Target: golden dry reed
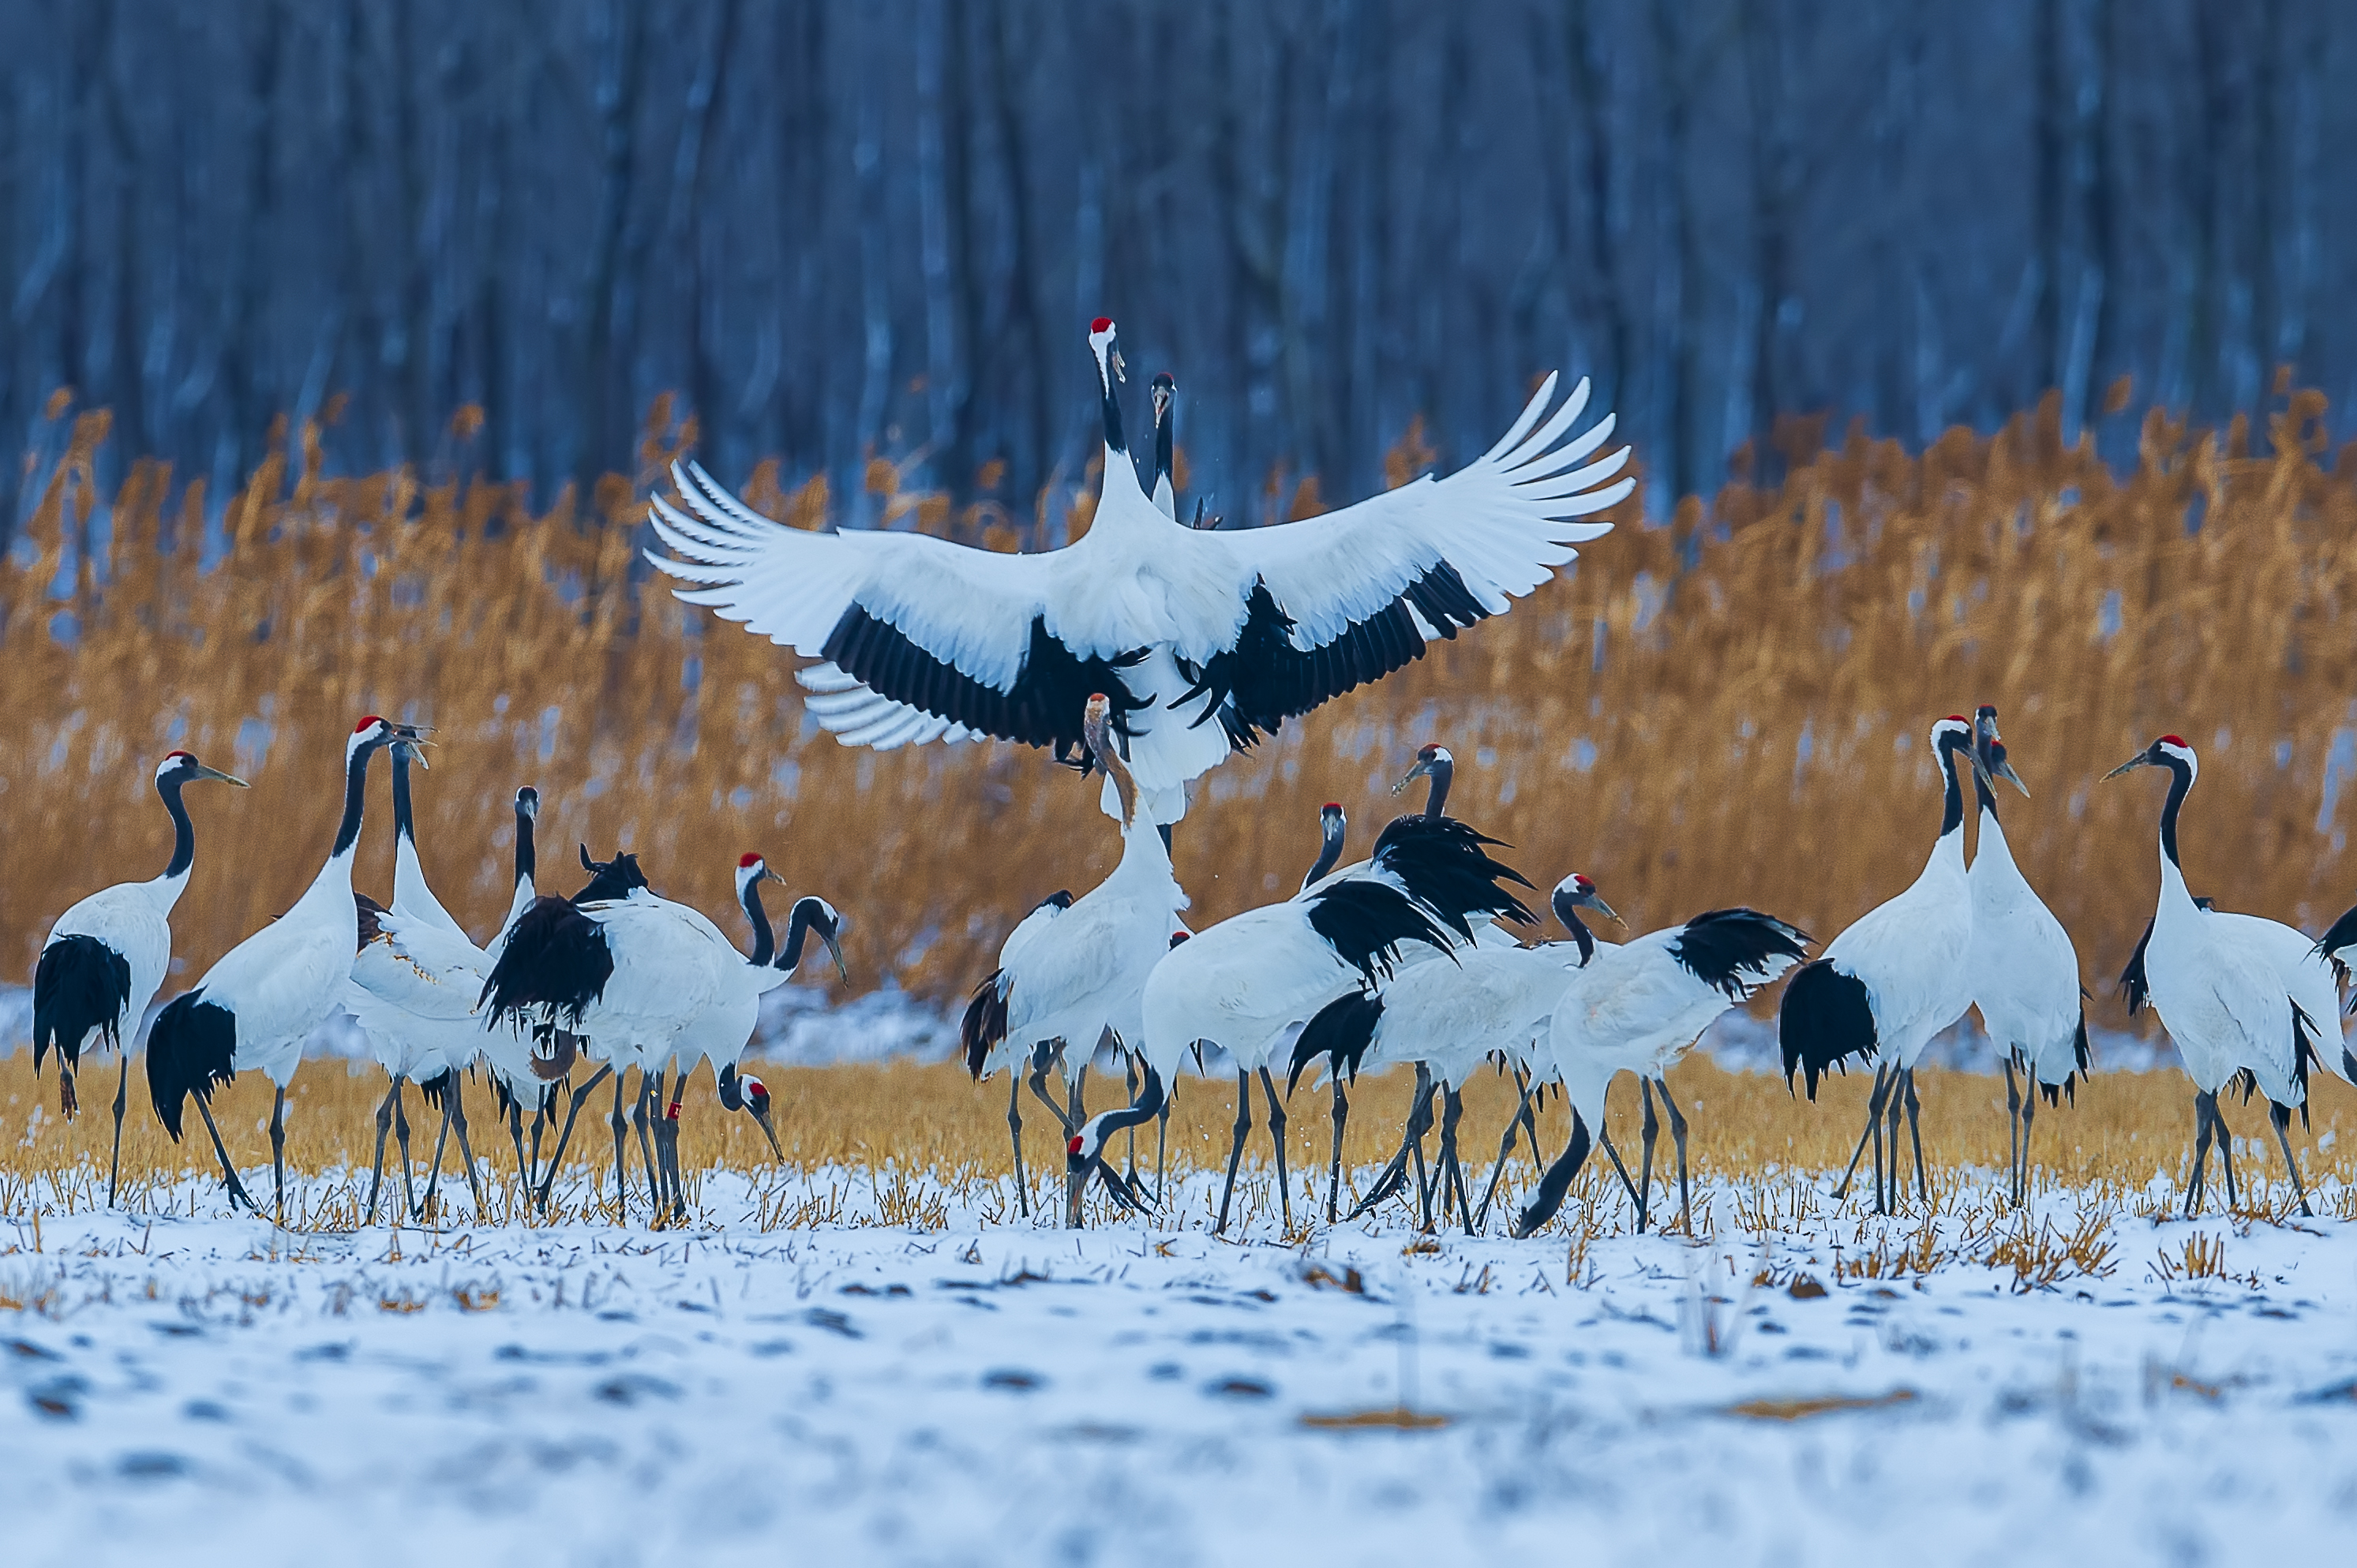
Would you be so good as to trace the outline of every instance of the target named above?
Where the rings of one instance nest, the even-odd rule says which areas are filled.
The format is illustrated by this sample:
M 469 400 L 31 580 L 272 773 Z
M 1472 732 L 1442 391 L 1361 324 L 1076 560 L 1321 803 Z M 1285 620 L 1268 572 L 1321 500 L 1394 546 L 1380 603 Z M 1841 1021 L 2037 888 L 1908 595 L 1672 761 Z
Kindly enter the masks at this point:
M 1177 863 L 1199 926 L 1290 889 L 1314 850 L 1318 803 L 1345 801 L 1365 837 L 1399 806 L 1384 791 L 1425 738 L 1446 740 L 1460 759 L 1453 811 L 1517 846 L 1512 856 L 1540 886 L 1584 869 L 1638 929 L 1738 902 L 1770 909 L 1825 938 L 1912 879 L 1934 832 L 1939 787 L 1921 736 L 1933 717 L 1994 701 L 2032 798 L 2006 807 L 2014 853 L 2076 939 L 2098 1027 L 2126 1027 L 2112 985 L 2153 901 L 2158 789 L 2148 775 L 2098 787 L 2099 775 L 2165 730 L 2191 738 L 2204 761 L 2182 837 L 2193 890 L 2319 930 L 2357 892 L 2345 842 L 2357 750 L 2357 462 L 2325 463 L 2321 395 L 2285 397 L 2264 442 L 2146 416 L 2137 467 L 2116 479 L 2086 444 L 2065 446 L 2052 399 L 1989 438 L 1958 428 L 1920 456 L 1861 437 L 1795 458 L 1777 488 L 1732 487 L 1651 528 L 1631 510 L 1558 581 L 1398 674 L 1331 704 L 1205 780 L 1178 836 Z M 159 870 L 169 835 L 148 780 L 159 753 L 182 744 L 254 786 L 191 790 L 199 865 L 175 920 L 179 986 L 299 895 L 331 840 L 342 736 L 371 710 L 436 725 L 433 772 L 419 781 L 420 842 L 437 892 L 481 936 L 505 908 L 513 788 L 541 788 L 544 882 L 569 889 L 573 842 L 638 851 L 658 890 L 726 916 L 734 856 L 758 848 L 798 891 L 823 892 L 849 913 L 854 991 L 891 983 L 948 1004 L 987 971 L 1010 922 L 1049 891 L 1091 886 L 1118 852 L 1093 789 L 1031 750 L 976 744 L 884 754 L 843 748 L 804 718 L 789 654 L 673 599 L 637 560 L 644 498 L 691 430 L 659 406 L 636 471 L 535 517 L 512 486 L 322 473 L 317 431 L 296 431 L 225 505 L 226 558 L 200 565 L 205 492 L 142 460 L 104 497 L 92 474 L 108 417 L 81 413 L 17 551 L 0 566 L 1 975 L 23 983 L 55 914 L 94 886 Z M 804 527 L 828 513 L 823 485 L 784 495 L 765 465 L 748 499 Z M 358 881 L 388 895 L 392 839 L 380 780 Z

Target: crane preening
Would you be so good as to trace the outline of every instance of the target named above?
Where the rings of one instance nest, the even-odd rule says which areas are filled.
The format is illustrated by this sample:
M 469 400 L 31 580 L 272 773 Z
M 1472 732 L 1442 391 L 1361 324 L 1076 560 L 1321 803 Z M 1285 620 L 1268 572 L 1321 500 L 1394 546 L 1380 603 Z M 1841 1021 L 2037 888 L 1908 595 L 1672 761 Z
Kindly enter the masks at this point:
M 1157 509 L 1126 450 L 1115 386 L 1122 369 L 1113 321 L 1099 317 L 1089 334 L 1099 379 L 1105 452 L 1103 489 L 1088 533 L 1070 546 L 1040 553 L 1002 554 L 908 532 L 795 530 L 756 513 L 691 462 L 672 473 L 681 503 L 652 502 L 652 525 L 670 554 L 650 553 L 660 568 L 691 585 L 678 594 L 819 662 L 802 673 L 810 714 L 845 744 L 884 748 L 984 735 L 1048 748 L 1085 768 L 1083 708 L 1092 693 L 1111 698 L 1112 720 L 1148 819 L 1166 827 L 1184 812 L 1187 782 L 1293 717 L 1422 657 L 1428 643 L 1505 611 L 1611 525 L 1588 520 L 1631 494 L 1625 446 L 1590 461 L 1613 431 L 1609 414 L 1571 437 L 1588 399 L 1585 380 L 1557 406 L 1552 374 L 1491 450 L 1444 480 L 1427 477 L 1320 517 L 1254 530 L 1190 530 Z M 1102 804 L 1117 817 L 1120 803 L 1109 786 Z
M 70 1122 L 79 1110 L 76 1079 L 83 1051 L 102 1044 L 118 1052 L 120 1079 L 113 1105 L 114 1127 L 108 1190 L 110 1207 L 117 1198 L 122 1125 L 127 1100 L 128 1045 L 166 973 L 171 957 L 170 913 L 186 889 L 193 863 L 196 838 L 180 791 L 190 782 L 211 779 L 246 789 L 244 781 L 202 764 L 192 753 L 176 749 L 155 769 L 154 785 L 174 824 L 174 848 L 163 874 L 150 880 L 113 885 L 77 901 L 56 921 L 39 954 L 34 983 L 33 1050 L 37 1075 L 48 1048 L 54 1046 L 59 1057 L 59 1109 Z

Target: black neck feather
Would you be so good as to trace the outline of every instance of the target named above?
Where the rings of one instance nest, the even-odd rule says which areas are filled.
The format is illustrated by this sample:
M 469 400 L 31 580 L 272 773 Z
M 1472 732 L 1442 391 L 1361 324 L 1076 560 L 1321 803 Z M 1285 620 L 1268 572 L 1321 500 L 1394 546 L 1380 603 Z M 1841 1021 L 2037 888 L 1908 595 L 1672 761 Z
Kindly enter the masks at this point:
M 1126 456 L 1126 448 L 1119 403 L 1114 390 L 1109 365 L 1100 361 L 1103 435 L 1105 445 L 1111 452 Z
M 1578 908 L 1567 897 L 1558 894 L 1551 899 L 1555 914 L 1571 934 L 1581 953 L 1581 967 L 1585 967 L 1593 956 L 1595 949 L 1595 939 L 1579 917 Z
M 2167 765 L 2171 768 L 2172 779 L 2160 819 L 2160 838 L 2163 854 L 2181 871 L 2177 832 L 2179 811 L 2192 783 L 2192 770 L 2180 761 L 2171 758 Z
M 1997 802 L 1987 783 L 1976 768 L 1974 774 L 1975 789 L 1977 808 L 1986 812 L 1994 819 L 1998 818 Z
M 791 910 L 785 945 L 776 960 L 776 968 L 790 973 L 798 966 L 808 934 L 823 916 L 822 908 L 813 897 L 797 900 Z
M 1453 761 L 1443 759 L 1433 764 L 1428 770 L 1429 788 L 1424 813 L 1428 818 L 1437 818 L 1443 815 L 1453 776 Z
M 532 813 L 519 808 L 516 814 L 515 881 L 518 886 L 533 883 L 536 875 L 536 855 L 534 835 L 534 819 Z
M 1944 776 L 1943 815 L 1940 836 L 1943 837 L 1959 830 L 1963 822 L 1963 800 L 1959 771 L 1958 753 L 1969 746 L 1967 739 L 1951 733 L 1943 733 L 1939 744 L 1941 764 Z
M 187 779 L 176 772 L 157 779 L 156 788 L 175 824 L 175 847 L 164 875 L 167 877 L 177 877 L 186 875 L 192 865 L 194 845 L 193 829 L 180 795 Z
M 1329 874 L 1338 860 L 1344 842 L 1344 834 L 1340 829 L 1326 833 L 1318 857 L 1303 879 L 1302 887 L 1306 889 Z
M 1155 475 L 1157 487 L 1164 477 L 1170 477 L 1175 486 L 1174 452 L 1174 434 L 1175 415 L 1168 413 L 1157 422 L 1155 449 Z
M 748 961 L 757 967 L 769 964 L 774 953 L 774 935 L 762 901 L 760 877 L 748 879 L 742 893 L 743 908 L 754 931 L 754 950 Z
M 339 856 L 350 853 L 359 837 L 362 823 L 367 770 L 371 755 L 383 742 L 372 740 L 355 747 L 348 760 L 343 813 L 332 854 Z
M 395 746 L 393 755 L 393 795 L 396 837 L 409 842 L 414 847 L 414 842 L 409 777 L 411 757 L 406 746 Z

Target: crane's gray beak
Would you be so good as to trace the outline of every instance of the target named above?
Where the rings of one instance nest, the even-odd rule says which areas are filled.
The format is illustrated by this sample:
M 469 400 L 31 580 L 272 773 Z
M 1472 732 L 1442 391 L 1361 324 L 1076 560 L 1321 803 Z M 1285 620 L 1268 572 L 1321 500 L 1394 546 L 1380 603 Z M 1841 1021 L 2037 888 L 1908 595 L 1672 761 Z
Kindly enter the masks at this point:
M 2104 782 L 2118 778 L 2127 773 L 2151 765 L 2149 757 L 2146 753 L 2140 753 L 2104 776 Z
M 1418 779 L 1426 776 L 1430 772 L 1432 765 L 1428 760 L 1419 759 L 1403 778 L 1392 787 L 1391 793 L 1395 796 L 1405 791 Z
M 782 1150 L 775 1133 L 770 1112 L 767 1103 L 748 1108 L 752 1116 L 763 1133 L 772 1149 L 774 1156 L 780 1164 L 783 1163 Z
M 242 789 L 250 788 L 245 781 L 230 774 L 199 764 L 191 773 L 191 781 L 209 779 L 225 782 Z
M 837 932 L 833 929 L 822 929 L 819 933 L 834 961 L 841 980 L 847 983 L 850 978 L 847 966 L 842 951 Z
M 2014 769 L 2007 758 L 1998 758 L 1994 768 L 1995 777 L 2011 782 L 2027 799 L 2030 794 L 2026 785 Z

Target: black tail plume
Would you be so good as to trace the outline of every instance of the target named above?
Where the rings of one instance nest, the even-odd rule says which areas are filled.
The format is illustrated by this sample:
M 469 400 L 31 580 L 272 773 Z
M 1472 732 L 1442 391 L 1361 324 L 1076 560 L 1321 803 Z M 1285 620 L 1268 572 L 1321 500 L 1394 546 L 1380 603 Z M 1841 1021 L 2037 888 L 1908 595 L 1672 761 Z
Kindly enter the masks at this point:
M 2314 951 L 2330 961 L 2339 983 L 2346 984 L 2350 977 L 2349 966 L 2341 955 L 2357 945 L 2357 907 L 2353 907 L 2337 918 L 2315 946 Z M 2357 998 L 2352 998 L 2352 1008 L 2357 1010 Z
M 214 1086 L 233 1082 L 236 1037 L 235 1015 L 228 1009 L 204 1000 L 201 989 L 179 996 L 163 1009 L 151 1032 L 146 1056 L 146 1070 L 152 1103 L 160 1122 L 176 1143 L 181 1138 L 184 1102 L 190 1093 L 207 1101 Z
M 1878 1048 L 1877 1027 L 1864 983 L 1822 959 L 1804 964 L 1793 974 L 1781 997 L 1779 1011 L 1779 1031 L 1781 1058 L 1789 1087 L 1795 1071 L 1804 1072 L 1808 1099 L 1814 1101 L 1820 1079 L 1831 1069 L 1846 1066 L 1847 1059 L 1873 1060 Z
M 515 921 L 479 998 L 479 1005 L 487 1008 L 486 1025 L 524 1023 L 526 1011 L 538 1006 L 577 1028 L 585 1008 L 600 998 L 615 967 L 601 927 L 567 899 L 543 896 Z
M 1382 996 L 1353 991 L 1328 1004 L 1310 1019 L 1295 1043 L 1286 1088 L 1289 1096 L 1308 1065 L 1322 1054 L 1329 1058 L 1329 1072 L 1338 1079 L 1346 1076 L 1354 1079 L 1384 1007 Z
M 1344 962 L 1358 970 L 1370 985 L 1389 977 L 1402 942 L 1417 940 L 1446 951 L 1450 945 L 1447 935 L 1419 903 L 1387 884 L 1353 878 L 1330 885 L 1307 897 L 1308 918 L 1313 929 L 1330 945 Z
M 1006 999 L 1002 987 L 1003 971 L 994 971 L 976 986 L 962 1019 L 960 1035 L 963 1058 L 972 1078 L 980 1079 L 990 1051 L 1005 1039 L 1007 1024 Z
M 71 934 L 50 942 L 40 952 L 35 977 L 33 1026 L 34 1066 L 38 1072 L 48 1047 L 54 1044 L 67 1068 L 78 1067 L 81 1053 L 94 1029 L 106 1045 L 121 1050 L 120 1027 L 128 1008 L 131 981 L 127 959 L 94 936 Z
M 1706 912 L 1688 921 L 1671 948 L 1672 956 L 1690 972 L 1737 1003 L 1744 1000 L 1791 965 L 1806 960 L 1806 945 L 1813 940 L 1804 931 L 1771 916 L 1740 907 Z
M 1534 918 L 1529 908 L 1500 884 L 1510 882 L 1527 888 L 1532 885 L 1514 869 L 1487 854 L 1485 846 L 1507 847 L 1452 818 L 1413 814 L 1394 819 L 1377 839 L 1372 863 L 1389 871 L 1462 940 L 1471 940 L 1469 915 L 1483 914 L 1521 924 L 1532 924 Z

